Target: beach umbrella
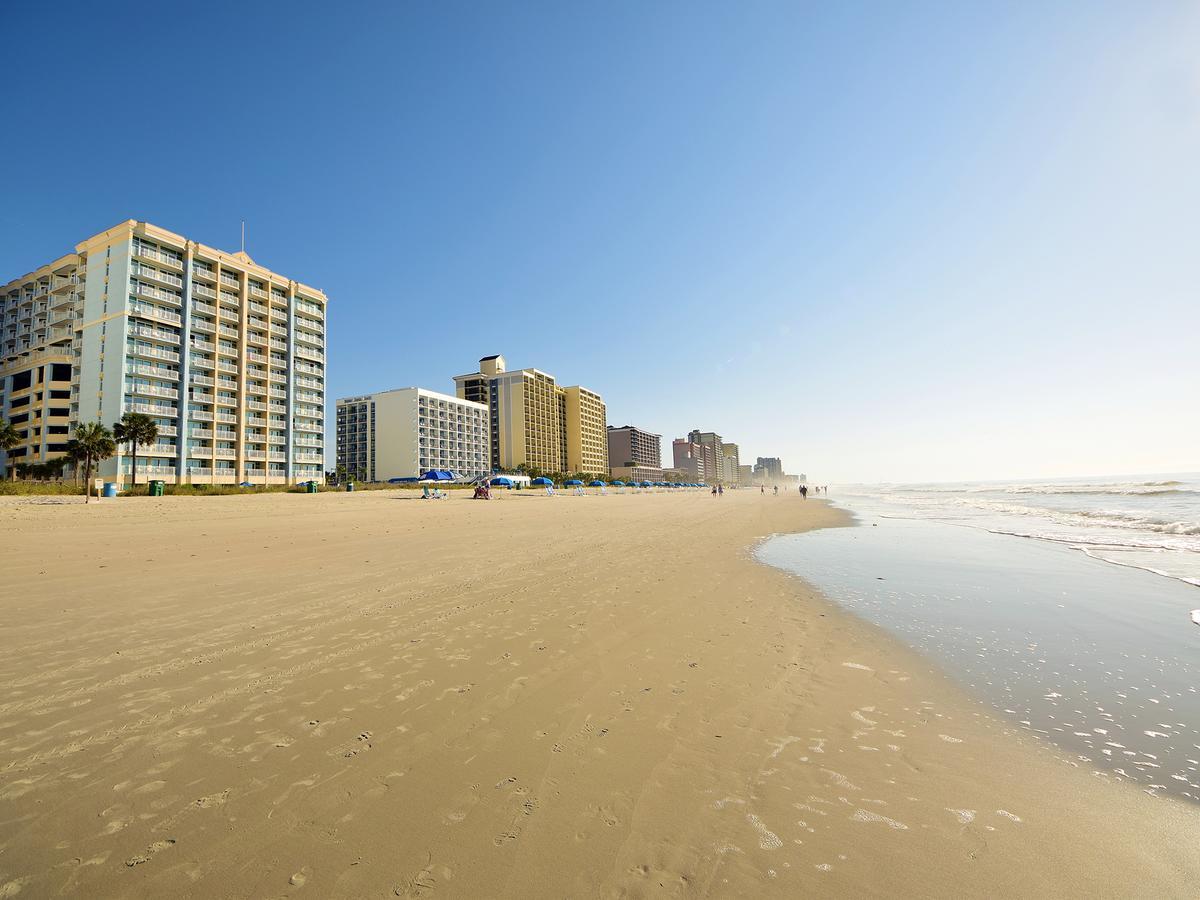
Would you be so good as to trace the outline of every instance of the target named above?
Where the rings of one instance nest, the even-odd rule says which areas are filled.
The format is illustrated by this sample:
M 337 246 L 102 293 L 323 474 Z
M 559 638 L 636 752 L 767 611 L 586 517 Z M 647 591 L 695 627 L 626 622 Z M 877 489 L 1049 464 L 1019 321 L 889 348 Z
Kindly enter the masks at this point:
M 607 486 L 605 482 L 601 480 L 595 480 L 590 482 L 589 486 L 596 487 L 602 487 Z
M 531 485 L 544 486 L 552 486 L 553 482 L 549 478 L 543 477 L 539 477 L 530 481 Z
M 621 480 L 617 479 L 619 480 L 614 480 L 612 483 L 613 486 L 621 486 L 621 487 L 625 486 L 625 482 Z
M 510 487 L 514 484 L 511 479 L 504 477 L 499 477 L 491 479 L 490 484 L 493 486 L 499 486 Z
M 564 486 L 579 486 L 583 484 L 582 480 L 574 479 L 569 479 L 564 482 Z
M 426 482 L 438 482 L 451 481 L 455 480 L 455 474 L 446 470 L 429 470 L 420 477 L 419 481 Z
M 642 481 L 640 485 L 642 487 L 651 487 L 653 486 L 651 482 L 647 480 L 646 481 Z

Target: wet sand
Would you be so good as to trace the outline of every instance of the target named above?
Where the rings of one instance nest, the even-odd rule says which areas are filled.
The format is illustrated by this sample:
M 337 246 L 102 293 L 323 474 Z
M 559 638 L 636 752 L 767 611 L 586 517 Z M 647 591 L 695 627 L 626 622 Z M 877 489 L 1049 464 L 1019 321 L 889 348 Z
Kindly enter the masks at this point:
M 748 493 L 588 497 L 505 494 L 495 502 L 422 502 L 398 492 L 211 498 L 133 498 L 92 505 L 4 500 L 0 508 L 5 567 L 0 602 L 0 897 L 103 897 L 1116 896 L 1191 896 L 1200 873 L 1193 847 L 1200 825 L 1197 809 L 1094 778 L 1065 757 L 996 721 L 919 658 L 870 625 L 840 612 L 798 580 L 753 561 L 749 548 L 767 534 L 838 524 L 842 516 L 821 502 Z

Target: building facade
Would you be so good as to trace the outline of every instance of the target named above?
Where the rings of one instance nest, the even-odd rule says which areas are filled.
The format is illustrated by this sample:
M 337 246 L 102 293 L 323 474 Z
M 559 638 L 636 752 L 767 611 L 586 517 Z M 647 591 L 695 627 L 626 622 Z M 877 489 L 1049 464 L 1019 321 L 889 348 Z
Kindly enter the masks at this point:
M 607 427 L 608 458 L 611 466 L 638 466 L 662 469 L 661 446 L 661 435 L 648 432 L 631 425 Z
M 767 483 L 777 483 L 783 480 L 784 473 L 781 459 L 777 458 L 768 458 L 758 457 L 754 469 L 754 473 L 757 480 Z
M 489 446 L 490 416 L 486 405 L 415 387 L 411 387 L 340 399 L 336 403 L 337 439 L 337 462 L 353 478 L 366 482 L 385 481 L 395 478 L 417 478 L 431 470 L 449 470 L 469 479 L 488 474 L 491 470 Z
M 742 487 L 751 487 L 754 483 L 754 477 L 753 466 L 749 465 L 740 465 L 738 468 L 738 484 Z
M 244 252 L 229 254 L 144 222 L 129 220 L 77 244 L 74 252 L 0 287 L 0 415 L 19 429 L 24 441 L 6 456 L 5 465 L 62 458 L 74 424 L 98 421 L 110 427 L 126 412 L 146 413 L 158 424 L 158 443 L 138 450 L 138 474 L 174 483 L 291 483 L 324 478 L 325 329 L 327 297 L 320 291 L 260 267 Z M 131 476 L 131 454 L 122 446 L 115 457 L 100 464 L 96 476 L 121 481 Z
M 702 482 L 706 481 L 705 459 L 702 447 L 697 443 L 684 439 L 675 439 L 672 443 L 672 451 L 673 469 L 686 473 L 686 480 L 693 482 Z
M 606 414 L 606 407 L 601 397 L 593 391 L 579 386 L 564 388 L 566 455 L 567 465 L 566 472 L 606 476 L 609 472 L 609 462 Z
M 739 449 L 737 444 L 726 442 L 721 445 L 722 455 L 721 463 L 722 469 L 722 483 L 730 485 L 736 485 L 740 483 L 739 474 Z
M 602 474 L 607 471 L 606 410 L 600 394 L 578 386 L 563 388 L 550 374 L 531 368 L 508 371 L 502 355 L 481 358 L 479 371 L 454 377 L 458 398 L 485 403 L 490 413 L 491 440 L 489 445 L 493 469 L 512 469 L 525 465 L 549 472 L 587 471 Z M 581 468 L 571 468 L 573 463 L 579 463 Z

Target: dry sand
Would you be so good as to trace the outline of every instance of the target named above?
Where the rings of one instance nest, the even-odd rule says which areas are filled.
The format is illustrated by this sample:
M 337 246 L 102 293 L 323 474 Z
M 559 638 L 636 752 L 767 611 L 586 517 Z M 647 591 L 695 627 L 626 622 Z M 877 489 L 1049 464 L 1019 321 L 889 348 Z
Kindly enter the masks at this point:
M 801 897 L 1194 896 L 1200 879 L 1198 810 L 1095 779 L 1059 754 L 1005 728 L 915 656 L 866 624 L 839 612 L 799 581 L 752 561 L 748 548 L 763 535 L 838 523 L 840 515 L 821 502 L 749 493 L 589 497 L 508 494 L 493 502 L 424 502 L 399 492 L 213 498 L 128 499 L 100 504 L 5 502 L 0 508 L 4 574 L 0 607 L 0 897 L 556 897 L 671 896 Z

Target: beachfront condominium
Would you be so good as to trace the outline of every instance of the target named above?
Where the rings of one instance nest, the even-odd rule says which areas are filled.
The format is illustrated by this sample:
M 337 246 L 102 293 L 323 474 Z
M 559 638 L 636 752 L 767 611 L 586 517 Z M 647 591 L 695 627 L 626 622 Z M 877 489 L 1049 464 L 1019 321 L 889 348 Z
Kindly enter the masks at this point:
M 606 407 L 600 395 L 579 385 L 564 388 L 567 472 L 592 474 L 606 476 L 609 471 L 609 459 L 606 429 Z
M 631 425 L 609 426 L 607 430 L 608 453 L 610 465 L 610 473 L 615 479 L 641 481 L 663 481 L 661 450 L 661 435 L 648 432 Z
M 84 240 L 70 253 L 0 287 L 0 416 L 15 425 L 22 440 L 7 456 L 7 464 L 62 459 L 74 424 L 98 421 L 111 427 L 126 411 L 148 414 L 159 427 L 155 444 L 138 448 L 138 474 L 170 482 L 279 484 L 322 479 L 324 466 L 325 342 L 326 296 L 320 291 L 258 266 L 245 252 L 227 253 L 144 222 L 129 220 Z M 121 481 L 131 476 L 131 455 L 126 445 L 100 465 L 96 476 Z
M 784 475 L 781 459 L 758 457 L 754 469 L 756 480 L 771 484 L 783 481 Z
M 673 468 L 686 474 L 686 480 L 696 482 L 706 482 L 712 475 L 712 470 L 707 460 L 705 449 L 699 444 L 683 438 L 673 440 L 672 447 Z
M 396 478 L 417 478 L 432 470 L 448 470 L 470 479 L 490 473 L 489 434 L 489 413 L 486 405 L 415 387 L 409 387 L 336 400 L 336 462 L 351 478 L 365 482 L 386 481 Z
M 508 371 L 503 356 L 495 355 L 480 359 L 479 371 L 454 377 L 457 397 L 484 404 L 489 409 L 491 465 L 496 470 L 524 467 L 554 473 L 583 472 L 601 475 L 607 472 L 606 410 L 600 395 L 585 388 L 559 386 L 553 375 L 531 368 Z
M 703 432 L 693 429 L 688 435 L 685 443 L 693 446 L 697 449 L 686 451 L 698 456 L 704 479 L 710 483 L 736 484 L 737 446 L 724 442 L 720 434 L 713 432 Z M 674 465 L 681 466 L 678 457 Z M 727 454 L 726 447 L 731 448 Z
M 724 484 L 736 485 L 740 484 L 739 473 L 739 449 L 737 444 L 726 442 L 721 445 L 721 456 L 722 480 Z

